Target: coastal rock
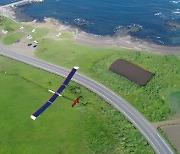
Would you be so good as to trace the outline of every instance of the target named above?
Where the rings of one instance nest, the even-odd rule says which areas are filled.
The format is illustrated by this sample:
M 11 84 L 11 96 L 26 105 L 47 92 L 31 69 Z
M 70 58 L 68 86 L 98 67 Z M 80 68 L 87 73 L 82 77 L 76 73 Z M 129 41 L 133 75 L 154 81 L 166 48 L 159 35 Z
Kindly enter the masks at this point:
M 174 20 L 168 20 L 164 22 L 165 25 L 171 28 L 175 29 L 180 28 L 180 23 Z
M 125 27 L 124 26 L 120 26 L 116 28 L 115 27 L 114 34 L 116 36 L 125 36 L 132 32 L 137 32 L 141 30 L 142 28 L 143 27 L 137 24 L 133 24 Z
M 78 18 L 74 20 L 74 23 L 79 26 L 87 25 L 87 21 L 83 19 Z

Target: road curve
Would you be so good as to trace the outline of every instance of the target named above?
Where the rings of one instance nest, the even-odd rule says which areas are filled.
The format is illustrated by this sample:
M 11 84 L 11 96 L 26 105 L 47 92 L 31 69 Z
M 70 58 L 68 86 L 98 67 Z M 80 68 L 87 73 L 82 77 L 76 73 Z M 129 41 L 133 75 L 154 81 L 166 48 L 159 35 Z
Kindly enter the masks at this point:
M 174 153 L 170 146 L 169 145 L 161 136 L 157 131 L 158 130 L 154 129 L 144 116 L 140 113 L 132 106 L 129 103 L 119 96 L 112 91 L 101 84 L 83 75 L 77 73 L 73 78 L 72 80 L 81 85 L 87 88 L 98 95 L 105 100 L 119 111 L 136 127 L 147 140 L 148 142 L 152 147 L 156 153 L 161 154 L 172 154 Z M 15 52 L 4 49 L 0 47 L 0 55 L 8 57 L 22 62 L 33 66 L 47 71 L 64 77 L 70 72 L 66 69 L 62 67 L 54 65 L 50 63 L 31 57 Z

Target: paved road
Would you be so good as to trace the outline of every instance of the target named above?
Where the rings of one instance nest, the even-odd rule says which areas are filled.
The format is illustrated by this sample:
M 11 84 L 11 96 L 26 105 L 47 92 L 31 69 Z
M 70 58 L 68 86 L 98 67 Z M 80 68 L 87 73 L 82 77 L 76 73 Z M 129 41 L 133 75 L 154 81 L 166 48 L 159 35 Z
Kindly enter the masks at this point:
M 133 107 L 126 101 L 116 94 L 101 84 L 89 78 L 77 73 L 72 80 L 81 85 L 82 85 L 95 93 L 105 100 L 110 104 L 113 106 L 123 114 L 142 134 L 147 140 L 149 144 L 153 147 L 154 151 L 159 154 L 173 154 L 173 152 L 169 145 L 167 143 L 151 125 L 145 118 L 142 114 L 141 114 Z M 41 60 L 27 56 L 14 52 L 1 48 L 0 49 L 0 55 L 1 55 L 17 60 L 36 67 L 53 73 L 64 77 L 70 72 L 66 69 L 62 67 L 57 66 Z

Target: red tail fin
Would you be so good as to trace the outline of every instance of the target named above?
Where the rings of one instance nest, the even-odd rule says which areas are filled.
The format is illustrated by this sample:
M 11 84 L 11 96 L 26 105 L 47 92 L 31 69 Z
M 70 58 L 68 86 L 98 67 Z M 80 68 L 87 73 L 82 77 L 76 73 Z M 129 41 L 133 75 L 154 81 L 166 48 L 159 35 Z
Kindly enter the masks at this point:
M 78 96 L 74 102 L 73 101 L 72 107 L 74 107 L 78 102 L 79 104 L 80 95 L 79 98 Z

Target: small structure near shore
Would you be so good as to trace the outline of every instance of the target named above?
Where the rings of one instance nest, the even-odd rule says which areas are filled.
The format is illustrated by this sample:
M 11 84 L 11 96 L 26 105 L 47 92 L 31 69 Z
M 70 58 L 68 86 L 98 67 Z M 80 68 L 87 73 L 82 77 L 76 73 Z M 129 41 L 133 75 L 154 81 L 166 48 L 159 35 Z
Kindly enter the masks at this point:
M 154 74 L 138 66 L 123 59 L 119 59 L 117 60 L 110 66 L 109 70 L 120 75 L 137 84 L 141 86 L 145 86 L 150 79 L 151 79 Z
M 5 8 L 10 7 L 14 7 L 12 8 L 25 5 L 31 3 L 38 2 L 42 2 L 45 0 L 20 0 L 22 1 L 14 2 L 3 6 L 1 6 Z
M 2 33 L 6 35 L 7 35 L 8 31 L 3 29 L 2 28 Z

